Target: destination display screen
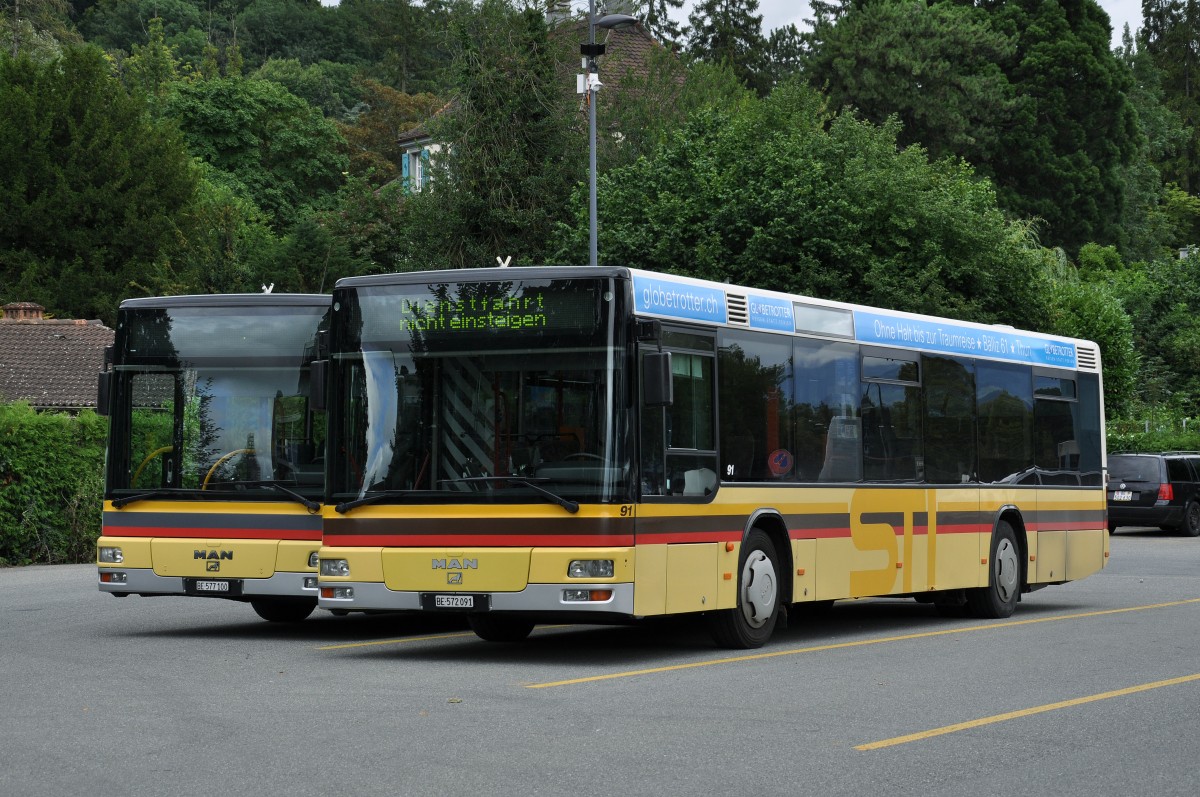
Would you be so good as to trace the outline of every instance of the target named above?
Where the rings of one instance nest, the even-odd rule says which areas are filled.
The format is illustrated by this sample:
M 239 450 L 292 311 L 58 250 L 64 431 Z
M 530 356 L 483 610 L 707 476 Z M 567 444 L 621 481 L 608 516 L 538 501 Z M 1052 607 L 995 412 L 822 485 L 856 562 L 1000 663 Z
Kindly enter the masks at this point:
M 611 315 L 614 302 L 613 289 L 608 279 L 529 280 L 479 283 L 448 283 L 417 285 L 389 285 L 352 288 L 349 295 L 335 297 L 335 324 L 345 324 L 343 342 L 350 343 L 357 335 L 359 347 L 401 344 L 424 351 L 538 347 L 592 341 Z

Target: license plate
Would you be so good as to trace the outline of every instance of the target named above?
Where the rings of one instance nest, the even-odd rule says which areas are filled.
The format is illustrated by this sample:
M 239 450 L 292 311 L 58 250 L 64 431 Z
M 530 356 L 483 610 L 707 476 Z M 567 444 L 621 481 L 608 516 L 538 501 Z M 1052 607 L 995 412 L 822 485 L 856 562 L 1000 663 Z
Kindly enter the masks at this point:
M 1133 495 L 1132 491 L 1114 491 L 1112 495 L 1112 500 L 1128 502 L 1133 500 Z
M 486 611 L 490 608 L 487 594 L 445 594 L 423 593 L 422 598 L 422 608 L 429 610 L 456 611 Z
M 240 596 L 242 592 L 242 582 L 238 579 L 214 579 L 184 578 L 185 593 L 192 595 L 233 596 Z

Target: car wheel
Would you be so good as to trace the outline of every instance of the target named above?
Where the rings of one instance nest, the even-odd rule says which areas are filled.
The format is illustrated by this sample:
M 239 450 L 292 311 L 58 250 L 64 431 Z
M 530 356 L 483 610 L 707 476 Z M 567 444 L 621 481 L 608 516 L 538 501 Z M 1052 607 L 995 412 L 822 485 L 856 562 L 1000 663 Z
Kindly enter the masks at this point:
M 1188 503 L 1184 510 L 1184 517 L 1183 522 L 1180 527 L 1180 531 L 1183 535 L 1193 537 L 1200 536 L 1200 502 L 1192 500 Z
M 997 619 L 1011 616 L 1019 599 L 1021 584 L 1021 557 L 1014 530 L 1008 522 L 1002 520 L 998 524 L 992 540 L 990 563 L 989 582 L 987 587 L 967 590 L 967 607 L 970 615 L 979 618 Z
M 775 547 L 766 533 L 759 529 L 753 529 L 747 537 L 743 545 L 737 589 L 737 608 L 712 612 L 709 616 L 709 630 L 715 642 L 723 648 L 760 648 L 770 637 L 776 624 L 781 596 Z

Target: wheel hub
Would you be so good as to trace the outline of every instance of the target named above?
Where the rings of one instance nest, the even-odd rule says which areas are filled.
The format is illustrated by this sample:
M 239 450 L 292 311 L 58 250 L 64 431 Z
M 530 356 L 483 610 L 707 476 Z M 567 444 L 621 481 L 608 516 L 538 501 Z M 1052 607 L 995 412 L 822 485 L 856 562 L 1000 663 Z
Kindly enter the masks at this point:
M 772 563 L 762 551 L 753 551 L 743 566 L 742 577 L 742 609 L 746 622 L 754 628 L 761 628 L 771 619 L 776 609 L 778 594 L 778 586 Z

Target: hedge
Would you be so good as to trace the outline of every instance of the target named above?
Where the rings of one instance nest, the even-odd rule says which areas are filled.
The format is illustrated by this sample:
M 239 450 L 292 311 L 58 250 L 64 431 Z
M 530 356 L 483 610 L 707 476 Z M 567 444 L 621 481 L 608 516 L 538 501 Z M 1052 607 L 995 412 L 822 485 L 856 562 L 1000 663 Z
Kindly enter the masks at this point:
M 94 561 L 94 546 L 101 529 L 104 452 L 108 420 L 87 409 L 78 415 L 37 412 L 25 402 L 0 403 L 0 565 L 16 565 Z

